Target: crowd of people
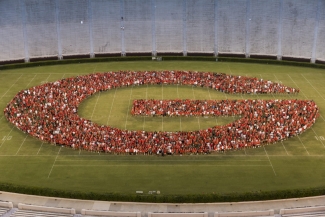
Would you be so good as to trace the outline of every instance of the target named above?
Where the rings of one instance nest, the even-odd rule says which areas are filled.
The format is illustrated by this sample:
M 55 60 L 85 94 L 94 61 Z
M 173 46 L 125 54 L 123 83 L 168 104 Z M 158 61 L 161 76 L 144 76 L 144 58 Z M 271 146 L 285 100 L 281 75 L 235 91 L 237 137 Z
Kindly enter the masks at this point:
M 314 101 L 286 100 L 263 101 L 259 100 L 233 101 L 164 101 L 155 108 L 150 106 L 161 102 L 151 101 L 136 102 L 132 110 L 133 114 L 155 113 L 161 115 L 159 110 L 163 110 L 162 115 L 186 115 L 182 113 L 186 110 L 192 111 L 188 115 L 242 115 L 241 119 L 224 126 L 216 126 L 208 129 L 188 132 L 173 132 L 139 131 L 124 130 L 108 126 L 99 125 L 88 120 L 78 116 L 78 105 L 86 98 L 97 92 L 128 86 L 150 84 L 169 84 L 190 85 L 210 88 L 227 93 L 283 93 L 290 94 L 299 92 L 299 90 L 265 80 L 240 76 L 227 75 L 222 73 L 179 71 L 147 71 L 143 72 L 127 71 L 99 73 L 68 78 L 34 87 L 19 92 L 4 109 L 4 113 L 7 119 L 19 129 L 41 140 L 56 144 L 70 146 L 75 149 L 81 149 L 100 152 L 109 152 L 119 154 L 144 154 L 167 153 L 171 154 L 204 153 L 257 146 L 263 143 L 272 143 L 299 134 L 311 126 L 316 120 L 318 113 L 318 109 Z
M 196 137 L 193 141 L 188 139 L 189 146 L 198 143 L 197 138 L 202 138 L 204 143 L 211 150 L 224 151 L 230 149 L 238 149 L 246 147 L 256 147 L 261 145 L 274 143 L 300 134 L 313 125 L 318 115 L 318 108 L 314 101 L 310 100 L 222 100 L 218 101 L 214 100 L 143 100 L 133 100 L 133 106 L 131 111 L 132 115 L 157 116 L 216 116 L 240 116 L 240 119 L 224 126 L 216 126 L 200 132 L 200 137 Z

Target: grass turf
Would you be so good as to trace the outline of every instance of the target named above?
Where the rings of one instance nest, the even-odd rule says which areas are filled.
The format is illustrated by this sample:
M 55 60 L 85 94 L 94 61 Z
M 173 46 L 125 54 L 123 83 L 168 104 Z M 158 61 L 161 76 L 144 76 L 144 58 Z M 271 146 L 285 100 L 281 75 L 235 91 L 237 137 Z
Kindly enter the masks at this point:
M 89 63 L 29 68 L 0 71 L 0 108 L 4 108 L 18 91 L 47 82 L 88 73 L 123 70 L 188 70 L 221 72 L 229 74 L 251 76 L 283 83 L 288 86 L 301 88 L 300 95 L 230 95 L 207 89 L 173 85 L 129 87 L 100 93 L 85 100 L 79 107 L 79 115 L 101 124 L 107 124 L 124 129 L 139 130 L 159 130 L 170 131 L 203 129 L 218 124 L 224 124 L 233 121 L 236 117 L 201 118 L 132 117 L 129 112 L 133 99 L 147 98 L 164 99 L 186 98 L 191 99 L 292 99 L 313 99 L 320 108 L 320 116 L 313 127 L 301 135 L 279 143 L 258 148 L 195 156 L 120 156 L 74 150 L 41 142 L 23 133 L 7 122 L 1 111 L 0 116 L 0 182 L 9 182 L 21 185 L 46 187 L 63 190 L 74 190 L 88 192 L 113 192 L 134 194 L 136 190 L 148 191 L 160 190 L 162 194 L 181 194 L 247 192 L 247 191 L 292 189 L 325 186 L 325 118 L 325 88 L 323 84 L 325 77 L 324 70 L 319 69 L 284 66 L 240 63 L 167 61 L 157 62 L 145 61 L 147 62 L 131 62 Z

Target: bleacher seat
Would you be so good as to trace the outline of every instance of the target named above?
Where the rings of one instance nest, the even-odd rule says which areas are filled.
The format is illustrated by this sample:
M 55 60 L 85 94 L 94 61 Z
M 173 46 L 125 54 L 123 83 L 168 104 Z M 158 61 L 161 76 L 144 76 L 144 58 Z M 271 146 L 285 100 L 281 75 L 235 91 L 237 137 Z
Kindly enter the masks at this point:
M 17 211 L 11 214 L 10 217 L 73 217 L 74 215 L 72 214 L 53 213 L 51 212 L 44 212 L 29 210 L 17 210 Z

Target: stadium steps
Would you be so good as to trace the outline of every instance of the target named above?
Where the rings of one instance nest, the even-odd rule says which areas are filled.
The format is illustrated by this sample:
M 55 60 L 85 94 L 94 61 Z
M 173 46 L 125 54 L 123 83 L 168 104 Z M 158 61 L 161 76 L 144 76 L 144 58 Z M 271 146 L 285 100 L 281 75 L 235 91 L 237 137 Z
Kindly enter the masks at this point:
M 11 214 L 15 212 L 19 209 L 17 208 L 11 208 L 13 209 L 9 209 L 8 212 L 1 216 L 2 217 L 10 217 L 10 215 L 13 215 Z
M 0 217 L 7 217 L 8 215 L 7 214 L 13 209 L 2 207 L 0 207 Z
M 72 214 L 53 213 L 51 212 L 44 212 L 29 210 L 17 210 L 17 211 L 12 213 L 10 216 L 11 217 L 74 217 L 74 215 Z
M 323 212 L 318 212 L 302 213 L 288 214 L 284 214 L 280 217 L 325 217 L 325 211 L 321 211 Z

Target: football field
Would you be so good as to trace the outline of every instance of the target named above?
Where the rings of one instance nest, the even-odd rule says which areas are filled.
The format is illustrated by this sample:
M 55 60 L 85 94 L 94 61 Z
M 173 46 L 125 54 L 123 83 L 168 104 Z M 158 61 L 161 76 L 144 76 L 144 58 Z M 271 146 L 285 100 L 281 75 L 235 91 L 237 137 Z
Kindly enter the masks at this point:
M 33 67 L 20 69 L 0 70 L 0 183 L 12 183 L 18 185 L 43 187 L 64 190 L 88 192 L 113 192 L 125 194 L 133 194 L 137 191 L 142 191 L 146 194 L 150 191 L 160 191 L 162 195 L 179 194 L 229 193 L 236 192 L 268 191 L 317 187 L 325 187 L 325 69 L 274 65 L 243 63 L 179 61 L 130 61 L 124 62 L 89 63 Z M 313 127 L 300 135 L 275 144 L 255 148 L 204 155 L 163 156 L 151 155 L 118 155 L 75 150 L 42 142 L 22 132 L 7 121 L 3 114 L 3 110 L 13 97 L 21 90 L 60 79 L 98 72 L 118 71 L 120 70 L 149 71 L 154 70 L 188 70 L 206 72 L 215 72 L 261 78 L 300 89 L 300 94 L 227 94 L 206 88 L 175 85 L 149 85 L 120 88 L 98 93 L 82 102 L 78 110 L 79 115 L 102 125 L 107 125 L 129 130 L 160 131 L 192 131 L 232 122 L 240 117 L 151 117 L 131 116 L 130 111 L 133 99 L 212 99 L 216 100 L 229 99 L 302 99 L 314 100 L 319 107 L 320 115 Z

